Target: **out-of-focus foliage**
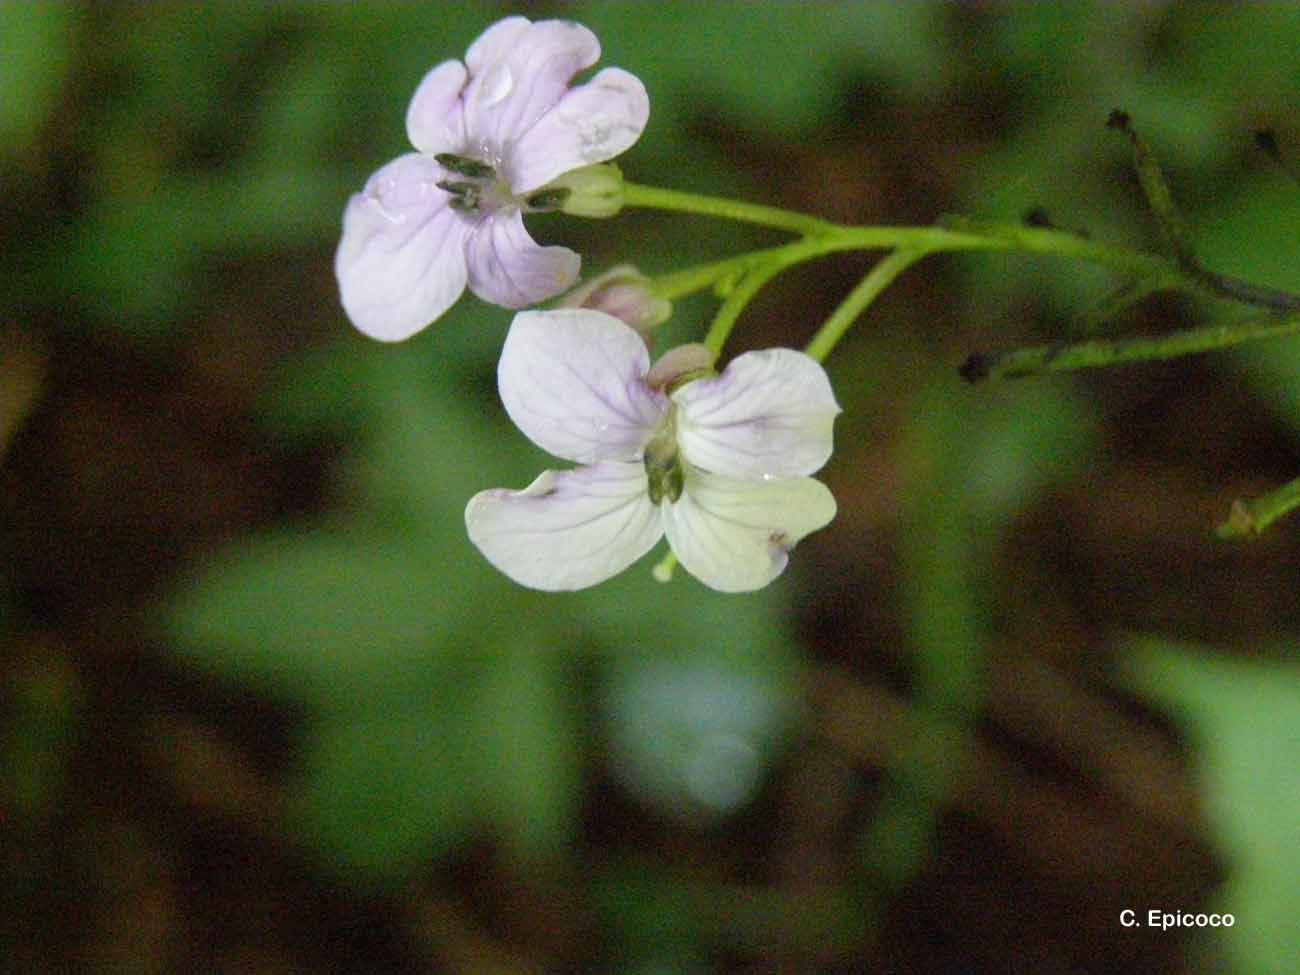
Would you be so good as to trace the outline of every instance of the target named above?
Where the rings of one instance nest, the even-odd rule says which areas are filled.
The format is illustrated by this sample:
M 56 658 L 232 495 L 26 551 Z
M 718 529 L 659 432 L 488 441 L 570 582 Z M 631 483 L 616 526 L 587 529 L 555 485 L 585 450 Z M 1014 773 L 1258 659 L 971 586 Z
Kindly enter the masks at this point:
M 1005 107 L 1015 134 L 968 161 L 962 176 L 967 213 L 1012 221 L 1038 206 L 1065 229 L 1082 229 L 1100 239 L 1155 247 L 1158 239 L 1129 170 L 1128 141 L 1104 129 L 1108 112 L 1117 107 L 1129 112 L 1161 159 L 1180 203 L 1197 227 L 1196 239 L 1210 265 L 1285 288 L 1296 263 L 1268 244 L 1300 214 L 1300 193 L 1258 153 L 1249 166 L 1256 174 L 1243 185 L 1240 177 L 1256 128 L 1276 128 L 1294 159 L 1300 138 L 1283 93 L 1294 90 L 1297 76 L 1295 10 L 1287 5 L 1191 3 L 1168 9 L 1087 5 L 1029 4 L 1018 9 L 1018 16 L 1000 19 L 994 32 L 974 36 L 964 63 L 975 74 L 1005 71 L 1015 78 L 1016 102 Z M 1031 289 L 1047 289 L 1065 314 L 1096 298 L 1109 276 L 1051 262 L 1016 262 L 1018 274 L 1007 274 L 1003 261 L 971 263 L 972 290 L 987 314 L 1003 315 Z M 1145 49 L 1143 37 L 1156 16 L 1164 16 L 1158 45 Z M 1232 224 L 1213 240 L 1214 227 L 1224 220 Z M 1257 226 L 1247 214 L 1263 218 Z
M 233 694 L 256 693 L 297 715 L 293 836 L 351 881 L 395 885 L 425 863 L 487 834 L 524 864 L 571 853 L 591 777 L 609 768 L 632 800 L 673 822 L 714 827 L 750 802 L 800 729 L 801 658 L 788 619 L 808 580 L 833 574 L 820 535 L 802 546 L 779 584 L 751 597 L 721 597 L 682 574 L 666 588 L 651 581 L 648 561 L 588 593 L 549 596 L 523 591 L 490 569 L 464 537 L 463 505 L 480 488 L 524 485 L 549 463 L 510 426 L 498 404 L 492 370 L 511 315 L 467 299 L 431 331 L 402 346 L 376 346 L 354 334 L 334 300 L 329 263 L 344 202 L 380 164 L 407 150 L 403 114 L 420 77 L 511 8 L 498 3 L 76 4 L 14 2 L 0 10 L 1 325 L 164 350 L 223 314 L 219 289 L 226 264 L 315 268 L 268 297 L 263 327 L 284 335 L 285 359 L 261 402 L 261 432 L 284 445 L 331 445 L 322 516 L 276 525 L 195 562 L 161 613 L 169 647 Z M 1285 157 L 1300 162 L 1293 93 L 1300 88 L 1300 13 L 1288 4 L 1016 4 L 990 15 L 959 4 L 581 3 L 527 8 L 582 20 L 601 35 L 604 57 L 645 80 L 653 107 L 645 139 L 619 162 L 637 181 L 771 199 L 776 186 L 835 185 L 809 164 L 825 135 L 896 146 L 909 131 L 842 132 L 884 104 L 933 133 L 961 127 L 963 138 L 911 163 L 937 195 L 905 201 L 925 221 L 953 206 L 976 218 L 1016 219 L 1040 205 L 1057 224 L 1109 241 L 1156 246 L 1120 137 L 1103 126 L 1111 108 L 1126 108 L 1161 158 L 1208 266 L 1279 287 L 1300 289 L 1300 189 L 1250 145 L 1253 129 L 1275 128 Z M 867 866 L 893 890 L 915 879 L 931 851 L 944 790 L 981 706 L 1000 542 L 1057 484 L 1089 476 L 1103 406 L 1064 378 L 1007 391 L 967 389 L 949 371 L 956 357 L 921 311 L 880 325 L 875 308 L 829 364 L 845 409 L 827 477 L 848 499 L 877 473 L 868 403 L 907 428 L 899 604 L 917 725 L 864 834 Z M 1184 713 L 1204 760 L 1206 797 L 1235 863 L 1222 905 L 1240 918 L 1230 942 L 1245 973 L 1277 971 L 1277 959 L 1295 957 L 1294 835 L 1295 673 L 1176 653 L 1157 638 L 1134 647 L 1135 687 Z M 1117 283 L 1108 273 L 1043 259 L 966 254 L 917 267 L 953 302 L 939 326 L 978 323 L 1001 343 L 1051 337 Z M 592 895 L 634 971 L 710 972 L 708 905 L 658 863 L 617 866 Z M 83 716 L 74 676 L 16 669 L 7 687 L 3 806 L 38 819 L 57 806 Z M 581 246 L 587 274 L 627 259 L 654 273 L 745 248 L 768 238 L 720 223 L 637 212 L 594 226 L 529 217 L 537 239 Z M 1231 358 L 1244 389 L 1300 433 L 1300 344 L 1271 342 Z M 662 343 L 697 340 L 714 298 L 682 301 Z M 8 439 L 17 359 L 0 358 L 0 463 Z M 6 525 L 0 527 L 0 636 L 11 632 L 11 573 Z M 753 150 L 747 187 L 725 147 Z M 894 403 L 879 396 L 892 372 L 909 374 Z M 795 345 L 816 323 L 798 320 L 780 341 Z
M 1195 235 L 1204 261 L 1215 269 L 1279 288 L 1300 291 L 1300 262 L 1296 256 L 1297 227 L 1300 223 L 1300 187 L 1279 170 L 1269 169 L 1236 186 L 1225 187 L 1224 197 L 1204 210 Z M 1247 381 L 1292 429 L 1300 430 L 1300 342 L 1290 339 L 1279 342 L 1248 346 L 1234 352 L 1233 357 Z M 1290 137 L 1289 153 L 1300 159 L 1300 128 Z
M 492 359 L 503 327 L 494 311 L 468 306 L 432 334 L 400 348 L 349 341 L 291 371 L 269 411 L 270 422 L 301 437 L 352 422 L 362 434 L 352 472 L 353 515 L 330 526 L 277 533 L 237 548 L 172 609 L 172 634 L 198 664 L 309 705 L 311 716 L 301 823 L 314 841 L 374 876 L 390 875 L 490 825 L 523 857 L 558 856 L 574 833 L 583 754 L 582 715 L 593 707 L 579 676 L 594 667 L 598 682 L 614 660 L 622 680 L 651 680 L 665 667 L 720 667 L 720 682 L 704 703 L 714 708 L 736 680 L 788 709 L 791 651 L 779 619 L 780 601 L 764 595 L 727 599 L 683 577 L 663 590 L 643 566 L 589 593 L 551 596 L 522 590 L 491 569 L 464 537 L 462 512 L 469 495 L 484 486 L 526 484 L 545 463 L 489 404 L 492 389 L 475 370 Z M 753 755 L 755 780 L 772 749 L 772 728 L 727 728 L 739 751 Z M 683 784 L 667 795 L 644 762 L 631 772 L 669 807 L 697 802 Z M 654 720 L 622 732 L 631 753 L 662 747 Z M 668 762 L 706 761 L 710 740 L 679 742 Z M 471 337 L 458 358 L 456 331 Z M 432 350 L 446 336 L 451 348 Z
M 19 150 L 35 136 L 58 97 L 67 76 L 73 52 L 72 43 L 76 36 L 78 10 L 73 4 L 55 3 L 12 4 L 4 12 L 3 28 L 0 32 L 0 90 L 8 93 L 0 102 L 0 153 L 7 154 Z
M 1293 921 L 1300 909 L 1300 848 L 1296 845 L 1297 801 L 1300 790 L 1300 673 L 1294 645 L 1282 651 L 1287 663 L 1234 660 L 1152 637 L 1133 641 L 1127 676 L 1135 687 L 1170 707 L 1190 734 L 1200 756 L 1199 770 L 1209 815 L 1230 857 L 1232 877 L 1222 894 L 1219 909 L 1235 912 L 1236 922 L 1226 935 L 1235 969 L 1244 975 L 1280 975 L 1291 970 L 1300 952 L 1300 931 Z
M 939 31 L 940 7 L 924 4 L 878 4 L 792 5 L 759 10 L 738 0 L 727 0 L 700 6 L 689 4 L 631 4 L 584 2 L 565 10 L 565 14 L 590 26 L 601 38 L 605 57 L 614 63 L 651 65 L 660 97 L 652 102 L 655 121 L 646 138 L 651 155 L 659 145 L 685 148 L 678 142 L 700 103 L 759 128 L 791 136 L 810 133 L 835 108 L 833 101 L 846 77 L 861 73 L 905 95 L 916 96 L 932 91 L 941 82 L 944 69 Z M 791 57 L 792 38 L 817 57 Z M 773 65 L 781 65 L 780 84 L 773 84 Z
M 911 402 L 908 458 L 916 488 L 907 506 L 902 557 L 907 570 L 905 600 L 915 658 L 913 679 L 915 712 L 908 753 L 893 773 L 897 786 L 881 807 L 862 845 L 868 863 L 891 891 L 901 889 L 922 865 L 933 841 L 932 829 L 950 783 L 965 760 L 963 753 L 981 706 L 992 623 L 988 617 L 997 541 L 1014 517 L 1054 484 L 1075 474 L 1097 448 L 1096 424 L 1086 404 L 1063 388 L 1025 387 L 988 397 L 967 389 L 954 396 L 945 377 L 933 376 Z
M 318 243 L 338 227 L 342 202 L 379 163 L 405 150 L 403 120 L 406 103 L 423 73 L 444 57 L 462 56 L 465 45 L 501 10 L 487 3 L 442 3 L 435 18 L 424 3 L 390 3 L 375 5 L 119 5 L 97 11 L 96 36 L 122 38 L 120 45 L 93 42 L 85 80 L 92 104 L 77 117 L 83 127 L 63 136 L 97 171 L 85 213 L 71 226 L 33 224 L 24 261 L 8 271 L 35 297 L 65 296 L 102 325 L 155 336 L 173 327 L 178 317 L 203 305 L 205 282 L 199 259 L 221 256 L 231 258 Z M 22 41 L 24 32 L 50 44 L 67 45 L 76 38 L 75 6 L 34 2 L 6 11 L 5 43 Z M 32 70 L 32 99 L 6 98 L 31 118 L 59 69 L 59 57 L 40 53 L 5 61 L 5 71 Z

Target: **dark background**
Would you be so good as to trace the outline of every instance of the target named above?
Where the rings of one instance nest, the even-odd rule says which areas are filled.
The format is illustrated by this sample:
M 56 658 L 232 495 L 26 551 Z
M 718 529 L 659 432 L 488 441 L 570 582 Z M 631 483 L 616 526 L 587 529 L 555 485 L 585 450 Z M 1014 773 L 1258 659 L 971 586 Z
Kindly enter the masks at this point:
M 1261 494 L 1300 474 L 1300 344 L 1280 342 L 1168 363 L 971 389 L 955 373 L 967 353 L 1091 334 L 1154 333 L 1211 321 L 1232 309 L 1161 295 L 1104 322 L 1091 313 L 1120 282 L 1088 266 L 1003 255 L 937 257 L 912 270 L 873 307 L 827 363 L 844 411 L 824 478 L 840 502 L 836 521 L 800 546 L 779 582 L 752 597 L 714 594 L 683 574 L 661 587 L 643 564 L 585 594 L 525 592 L 490 570 L 464 538 L 462 509 L 477 489 L 526 484 L 548 461 L 507 423 L 492 374 L 510 314 L 469 299 L 410 343 L 382 347 L 354 333 L 338 306 L 331 264 L 345 198 L 405 146 L 402 117 L 419 78 L 508 12 L 579 19 L 648 87 L 653 111 L 645 137 L 619 163 L 638 182 L 740 196 L 851 223 L 928 223 L 949 212 L 1009 221 L 1041 207 L 1057 225 L 1111 242 L 1158 248 L 1122 139 L 1103 124 L 1121 106 L 1160 154 L 1207 265 L 1274 287 L 1300 289 L 1300 185 L 1253 146 L 1256 129 L 1275 130 L 1285 164 L 1300 168 L 1300 7 L 1287 4 L 525 4 L 13 4 L 0 8 L 0 846 L 0 952 L 14 972 L 430 972 L 1284 972 L 1297 953 L 1300 539 L 1290 521 L 1245 544 L 1213 538 L 1233 499 Z M 781 239 L 696 218 L 629 211 L 605 223 L 529 218 L 535 237 L 579 248 L 589 274 L 625 260 L 658 274 Z M 804 343 L 869 264 L 860 254 L 787 271 L 746 312 L 727 351 Z M 1123 909 L 1234 912 L 1230 931 L 1124 929 Z M 660 345 L 699 338 L 716 300 L 683 300 Z

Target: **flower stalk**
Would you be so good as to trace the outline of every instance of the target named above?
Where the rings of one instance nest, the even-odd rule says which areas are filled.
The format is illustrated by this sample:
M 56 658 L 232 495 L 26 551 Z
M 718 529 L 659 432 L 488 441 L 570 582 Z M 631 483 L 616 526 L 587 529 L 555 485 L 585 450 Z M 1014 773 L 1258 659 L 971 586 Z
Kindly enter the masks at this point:
M 1300 477 L 1269 493 L 1251 500 L 1237 499 L 1232 505 L 1228 519 L 1217 527 L 1215 534 L 1221 539 L 1234 540 L 1257 536 L 1267 529 L 1271 524 L 1300 506 Z
M 1070 344 L 1057 344 L 1018 349 L 1000 353 L 970 355 L 958 372 L 969 382 L 1027 377 L 1044 373 L 1067 372 L 1136 362 L 1168 359 L 1226 348 L 1252 341 L 1285 336 L 1300 332 L 1300 313 L 1281 318 L 1271 315 L 1171 333 L 1165 336 L 1091 340 Z
M 881 259 L 830 315 L 806 347 L 804 352 L 817 362 L 823 362 L 837 343 L 871 303 L 903 272 L 926 256 L 926 251 L 899 249 Z

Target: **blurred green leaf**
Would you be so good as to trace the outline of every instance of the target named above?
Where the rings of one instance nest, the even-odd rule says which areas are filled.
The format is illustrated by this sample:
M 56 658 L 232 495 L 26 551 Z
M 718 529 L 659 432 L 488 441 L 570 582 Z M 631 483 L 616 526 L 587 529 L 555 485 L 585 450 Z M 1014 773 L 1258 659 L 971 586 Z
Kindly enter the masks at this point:
M 756 129 L 792 135 L 809 129 L 832 108 L 845 75 L 866 75 L 920 93 L 930 89 L 941 76 L 941 50 L 938 35 L 940 9 L 929 4 L 868 4 L 840 3 L 756 5 L 728 0 L 706 4 L 691 3 L 635 4 L 583 3 L 565 9 L 565 14 L 589 26 L 601 39 L 604 60 L 637 73 L 648 86 L 652 107 L 651 125 L 678 125 L 703 103 L 735 115 Z M 779 80 L 772 75 L 775 65 L 781 66 Z M 677 121 L 666 121 L 664 114 L 677 115 Z M 791 47 L 791 38 L 798 38 L 797 50 Z
M 984 674 L 991 631 L 992 583 L 1000 533 L 1038 494 L 1088 461 L 1098 442 L 1093 412 L 1066 387 L 1042 384 L 989 391 L 956 386 L 949 376 L 940 376 L 921 389 L 912 405 L 907 457 L 914 485 L 902 533 L 903 597 L 913 651 L 913 704 L 908 751 L 891 773 L 892 783 L 860 847 L 870 871 L 891 890 L 900 890 L 915 877 L 933 848 L 935 824 L 947 790 L 960 765 L 984 696 Z
M 8 154 L 24 146 L 34 137 L 57 100 L 68 72 L 81 12 L 75 4 L 54 2 L 6 3 L 3 15 L 3 27 L 0 31 L 0 90 L 6 94 L 0 100 L 0 153 Z
M 100 322 L 137 335 L 170 331 L 179 312 L 203 303 L 196 271 L 200 258 L 216 253 L 234 256 L 296 245 L 322 238 L 336 230 L 345 201 L 357 182 L 351 169 L 315 165 L 303 158 L 295 169 L 266 166 L 227 169 L 217 176 L 169 176 L 146 193 L 111 196 L 92 208 L 73 233 L 63 263 L 47 267 L 46 290 L 74 280 L 73 298 Z
M 392 368 L 404 354 L 405 346 L 398 349 L 376 343 L 348 331 L 324 345 L 309 349 L 282 363 L 258 403 L 260 423 L 273 435 L 294 440 L 310 440 L 353 433 L 375 419 L 382 408 L 374 395 L 376 385 L 383 381 L 374 374 L 385 368 Z
M 796 586 L 799 573 L 817 571 L 805 561 L 800 565 L 801 549 L 792 554 L 790 570 L 765 590 L 748 594 L 719 594 L 700 583 L 679 567 L 669 584 L 653 583 L 649 570 L 667 550 L 662 544 L 646 559 L 618 577 L 590 590 L 556 597 L 588 620 L 590 628 L 612 656 L 707 658 L 767 669 L 773 660 L 786 660 L 791 645 L 785 622 L 788 593 Z
M 1198 217 L 1194 235 L 1202 261 L 1217 271 L 1278 288 L 1300 292 L 1300 239 L 1294 231 L 1300 223 L 1300 191 L 1280 173 L 1269 171 L 1241 181 L 1231 196 L 1213 201 Z M 1268 406 L 1300 435 L 1300 341 L 1293 339 L 1253 343 L 1229 352 L 1229 359 Z
M 1300 847 L 1297 843 L 1297 797 L 1300 785 L 1300 671 L 1295 647 L 1289 648 L 1286 664 L 1226 658 L 1207 650 L 1148 638 L 1133 640 L 1124 670 L 1129 683 L 1169 707 L 1188 733 L 1197 752 L 1207 813 L 1229 855 L 1231 876 L 1222 893 L 1220 909 L 1235 914 L 1236 925 L 1221 931 L 1241 975 L 1279 975 L 1292 971 L 1300 950 L 1300 928 L 1293 922 L 1300 910 Z
M 1270 170 L 1237 181 L 1232 195 L 1220 195 L 1195 216 L 1194 238 L 1201 260 L 1216 271 L 1245 278 L 1258 284 L 1300 291 L 1300 236 L 1296 233 L 1300 222 L 1300 190 L 1281 173 Z
M 955 385 L 945 375 L 920 394 L 915 405 L 910 455 L 919 479 L 929 490 L 915 501 L 913 517 L 932 522 L 947 531 L 957 517 L 983 536 L 996 532 L 1052 481 L 1064 478 L 1088 462 L 1099 442 L 1094 409 L 1068 385 L 1043 383 L 1006 386 L 991 391 Z
M 1289 338 L 1280 340 L 1252 343 L 1229 353 L 1230 361 L 1264 403 L 1287 425 L 1295 435 L 1300 436 L 1300 339 Z
M 442 854 L 475 831 L 494 827 L 510 853 L 525 859 L 552 859 L 560 855 L 575 833 L 578 808 L 579 766 L 572 691 L 561 675 L 569 663 L 545 648 L 471 660 L 427 664 L 425 687 L 413 687 L 383 708 L 325 712 L 307 739 L 304 788 L 296 811 L 310 843 L 334 857 L 342 868 L 359 871 L 366 882 L 399 878 L 414 864 Z
M 236 86 L 248 76 L 234 67 L 257 50 L 259 39 L 284 26 L 283 12 L 272 5 L 222 5 L 160 4 L 147 8 L 130 4 L 105 6 L 97 11 L 96 30 L 121 41 L 98 52 L 113 75 L 126 83 L 109 86 L 107 112 L 87 135 L 104 143 L 119 141 L 129 133 L 185 140 L 208 128 L 234 124 L 248 119 L 248 92 L 236 92 Z
M 1036 384 L 990 391 L 954 386 L 947 378 L 937 380 L 919 395 L 913 411 L 909 456 L 919 490 L 913 495 L 903 536 L 909 606 L 921 683 L 959 707 L 979 684 L 977 649 L 987 639 L 987 587 L 999 534 L 1041 491 L 1087 464 L 1099 442 L 1094 411 L 1066 385 Z
M 1066 481 L 1089 463 L 1101 440 L 1094 408 L 1069 385 L 1028 384 L 1004 395 L 975 389 L 952 395 L 952 399 L 981 398 L 982 408 L 967 404 L 954 410 L 965 415 L 975 414 L 976 436 L 964 441 L 970 454 L 961 464 L 964 485 L 959 491 L 973 517 L 987 520 L 990 525 L 1003 526 L 1052 484 Z
M 169 632 L 178 649 L 203 668 L 316 703 L 357 706 L 414 684 L 427 687 L 427 672 L 441 651 L 456 639 L 466 623 L 462 608 L 474 598 L 475 575 L 462 576 L 447 570 L 426 538 L 393 535 L 379 528 L 367 530 L 353 527 L 302 532 L 285 531 L 243 544 L 207 566 L 195 585 L 172 602 L 167 619 Z
M 409 865 L 441 854 L 464 837 L 473 824 L 479 799 L 475 770 L 480 742 L 468 733 L 474 722 L 472 684 L 444 671 L 441 690 L 411 696 L 406 707 L 384 711 L 328 713 L 316 726 L 306 748 L 304 789 L 296 812 L 309 843 L 334 857 L 335 868 L 367 883 L 400 876 Z
M 468 729 L 474 741 L 482 810 L 486 819 L 498 827 L 514 853 L 524 859 L 541 860 L 558 858 L 576 835 L 581 773 L 579 699 L 575 691 L 576 660 L 558 646 L 516 640 L 491 659 L 475 698 L 475 712 Z
M 496 394 L 496 364 L 513 313 L 467 296 L 424 332 L 401 344 L 379 343 L 359 335 L 348 324 L 340 307 L 337 311 L 339 338 L 287 361 L 259 405 L 266 428 L 279 435 L 307 439 L 391 424 L 409 431 L 412 425 L 431 428 L 429 436 L 444 438 L 447 447 L 456 449 L 448 461 L 473 459 L 472 467 L 492 461 L 492 455 L 525 443 L 504 418 Z M 501 443 L 477 444 L 476 437 L 497 438 Z M 411 410 L 425 411 L 412 419 Z
M 74 747 L 83 727 L 84 703 L 75 670 L 67 660 L 52 655 L 35 665 L 7 675 L 2 689 L 8 719 L 0 739 L 0 756 L 6 771 L 0 786 L 0 807 L 13 815 L 17 824 L 28 826 L 46 821 L 58 813 L 72 767 Z M 3 605 L 0 605 L 0 640 L 4 635 Z
M 1164 58 L 1179 71 L 1182 91 L 1192 99 L 1210 92 L 1238 103 L 1243 96 L 1253 102 L 1292 99 L 1300 83 L 1300 62 L 1296 57 L 1296 40 L 1300 35 L 1300 6 L 1284 3 L 1258 3 L 1206 2 L 1202 0 L 1173 7 L 1163 38 Z

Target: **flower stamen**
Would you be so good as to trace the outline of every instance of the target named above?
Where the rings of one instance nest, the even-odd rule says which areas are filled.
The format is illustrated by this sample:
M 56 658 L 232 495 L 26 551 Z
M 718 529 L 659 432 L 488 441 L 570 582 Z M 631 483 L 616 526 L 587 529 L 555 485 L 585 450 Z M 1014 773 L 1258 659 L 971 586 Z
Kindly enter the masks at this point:
M 650 502 L 657 506 L 665 499 L 674 504 L 681 496 L 684 489 L 685 475 L 677 443 L 675 408 L 670 408 L 664 422 L 646 446 L 643 461 L 648 482 Z
M 439 153 L 434 156 L 435 161 L 445 168 L 457 174 L 477 180 L 494 179 L 497 175 L 495 169 L 490 165 L 480 160 L 471 157 L 448 153 Z

